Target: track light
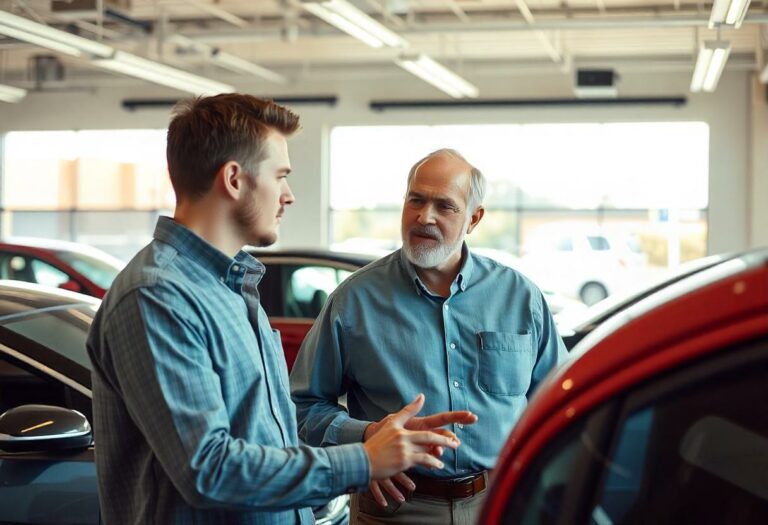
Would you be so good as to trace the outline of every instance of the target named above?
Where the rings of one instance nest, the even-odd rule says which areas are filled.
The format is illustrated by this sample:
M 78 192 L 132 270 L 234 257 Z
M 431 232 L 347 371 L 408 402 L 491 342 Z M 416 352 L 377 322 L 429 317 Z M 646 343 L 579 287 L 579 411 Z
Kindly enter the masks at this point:
M 739 28 L 742 24 L 748 10 L 750 0 L 714 0 L 709 22 L 709 29 L 721 25 L 730 25 Z
M 401 67 L 437 88 L 454 98 L 476 98 L 479 93 L 479 89 L 455 73 L 424 54 L 410 56 L 406 55 L 400 57 L 396 62 Z
M 117 72 L 197 95 L 210 95 L 235 91 L 233 86 L 219 82 L 150 60 L 122 51 L 116 51 L 113 56 L 107 59 L 98 59 L 91 61 L 94 65 Z
M 306 10 L 342 31 L 374 48 L 389 47 L 408 47 L 407 41 L 345 0 L 303 0 L 302 5 Z
M 730 44 L 728 41 L 716 40 L 709 40 L 704 42 L 699 51 L 689 91 L 696 92 L 702 91 L 711 92 L 715 90 L 730 52 Z
M 0 101 L 11 103 L 16 103 L 22 100 L 26 96 L 27 92 L 25 89 L 0 84 Z
M 79 57 L 87 56 L 94 57 L 108 57 L 114 52 L 113 48 L 107 45 L 60 30 L 4 11 L 0 11 L 0 33 L 25 42 L 69 55 Z

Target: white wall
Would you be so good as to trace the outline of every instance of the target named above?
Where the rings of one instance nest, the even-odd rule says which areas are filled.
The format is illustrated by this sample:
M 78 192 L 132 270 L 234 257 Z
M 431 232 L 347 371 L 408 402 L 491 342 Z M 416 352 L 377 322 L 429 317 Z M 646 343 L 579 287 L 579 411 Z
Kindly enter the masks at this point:
M 395 110 L 379 113 L 368 110 L 368 102 L 373 99 L 435 99 L 443 97 L 418 79 L 368 71 L 319 82 L 302 81 L 300 85 L 282 89 L 261 85 L 237 87 L 258 95 L 338 95 L 340 103 L 334 108 L 319 106 L 296 107 L 302 116 L 303 130 L 290 144 L 294 173 L 290 178 L 298 201 L 283 221 L 281 245 L 286 246 L 321 246 L 328 242 L 327 142 L 330 128 L 339 125 L 566 122 L 665 121 L 706 121 L 710 126 L 710 162 L 709 253 L 715 253 L 768 243 L 764 232 L 768 207 L 768 159 L 758 154 L 768 141 L 765 99 L 753 94 L 751 74 L 744 72 L 726 72 L 715 94 L 691 94 L 687 92 L 690 77 L 688 73 L 622 74 L 620 96 L 689 96 L 685 106 L 525 107 L 516 108 Z M 31 93 L 21 104 L 0 104 L 0 133 L 15 130 L 72 129 L 160 128 L 167 125 L 168 109 L 140 110 L 132 113 L 121 109 L 120 102 L 125 98 L 179 97 L 179 92 L 137 85 L 130 87 L 114 88 L 86 93 Z M 571 96 L 571 76 L 558 73 L 534 76 L 504 74 L 501 69 L 498 74 L 485 74 L 478 83 L 484 98 L 565 98 Z M 754 119 L 758 109 L 763 119 Z M 386 155 L 386 145 L 382 145 L 382 155 Z

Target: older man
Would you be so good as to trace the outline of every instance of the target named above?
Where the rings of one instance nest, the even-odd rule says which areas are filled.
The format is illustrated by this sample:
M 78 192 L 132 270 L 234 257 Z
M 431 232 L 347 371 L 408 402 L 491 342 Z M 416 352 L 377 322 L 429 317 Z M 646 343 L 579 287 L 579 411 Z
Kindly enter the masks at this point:
M 402 218 L 402 249 L 373 263 L 351 276 L 331 297 L 304 342 L 291 376 L 292 397 L 297 406 L 300 437 L 313 445 L 334 445 L 367 441 L 382 428 L 393 411 L 420 391 L 426 393 L 428 411 L 470 410 L 480 417 L 475 425 L 454 424 L 453 429 L 462 441 L 461 449 L 445 451 L 443 471 L 418 468 L 372 485 L 370 491 L 353 499 L 352 523 L 472 524 L 483 501 L 487 471 L 493 467 L 502 443 L 527 403 L 527 397 L 545 375 L 567 355 L 541 292 L 519 272 L 468 251 L 463 239 L 476 228 L 485 213 L 482 204 L 485 186 L 483 175 L 454 150 L 438 150 L 418 162 L 410 171 Z M 347 393 L 348 413 L 336 400 Z

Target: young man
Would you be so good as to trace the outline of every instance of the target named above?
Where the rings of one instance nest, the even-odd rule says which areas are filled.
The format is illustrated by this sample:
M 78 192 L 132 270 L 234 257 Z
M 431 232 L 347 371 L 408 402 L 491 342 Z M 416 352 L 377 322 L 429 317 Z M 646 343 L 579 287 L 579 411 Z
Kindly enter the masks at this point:
M 512 269 L 470 252 L 463 240 L 482 220 L 485 182 L 481 173 L 453 150 L 439 150 L 418 161 L 410 171 L 402 218 L 402 249 L 367 266 L 346 280 L 332 295 L 305 340 L 291 374 L 292 394 L 297 406 L 300 437 L 313 445 L 329 445 L 368 442 L 392 419 L 386 413 L 418 392 L 426 392 L 428 410 L 467 409 L 481 416 L 477 424 L 470 427 L 457 422 L 454 429 L 463 442 L 461 449 L 445 453 L 445 469 L 438 472 L 420 467 L 392 479 L 372 484 L 370 493 L 353 496 L 352 523 L 473 524 L 482 503 L 487 476 L 508 433 L 526 405 L 527 397 L 548 371 L 567 355 L 541 292 L 530 281 Z M 339 396 L 347 393 L 348 413 L 336 403 Z
M 309 506 L 322 504 L 338 494 L 366 489 L 371 479 L 382 479 L 415 465 L 441 469 L 440 451 L 458 446 L 455 434 L 435 428 L 457 420 L 474 421 L 469 412 L 446 413 L 424 418 L 414 417 L 424 404 L 423 395 L 394 415 L 391 423 L 367 443 L 317 449 L 298 445 L 295 410 L 287 389 L 288 379 L 279 334 L 272 330 L 259 301 L 258 284 L 265 267 L 240 249 L 247 244 L 266 246 L 276 241 L 280 219 L 294 198 L 286 179 L 291 172 L 286 139 L 299 128 L 298 116 L 276 104 L 247 95 L 229 94 L 186 101 L 177 106 L 169 127 L 167 153 L 169 170 L 177 201 L 174 218 L 160 217 L 151 243 L 136 256 L 114 282 L 94 321 L 87 345 L 93 365 L 94 426 L 102 515 L 107 524 L 160 523 L 292 524 L 314 522 Z

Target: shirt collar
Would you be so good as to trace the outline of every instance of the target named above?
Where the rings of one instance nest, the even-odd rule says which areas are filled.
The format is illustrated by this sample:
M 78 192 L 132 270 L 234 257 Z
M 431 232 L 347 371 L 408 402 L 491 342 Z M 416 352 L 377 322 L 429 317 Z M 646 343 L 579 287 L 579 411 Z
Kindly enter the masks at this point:
M 451 287 L 451 294 L 457 293 L 457 288 L 463 292 L 469 284 L 470 279 L 474 268 L 474 262 L 465 241 L 462 245 L 462 264 L 458 274 Z M 405 270 L 411 281 L 414 285 L 418 294 L 421 295 L 424 293 L 431 294 L 418 275 L 413 264 L 408 259 L 402 247 L 399 254 L 401 265 Z
M 186 227 L 167 216 L 160 216 L 158 220 L 153 237 L 172 246 L 178 251 L 212 273 L 223 282 L 242 274 L 246 270 L 250 270 L 262 276 L 265 270 L 262 263 L 241 249 L 232 259 Z

